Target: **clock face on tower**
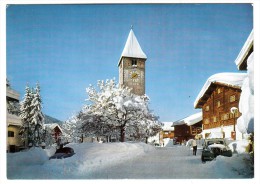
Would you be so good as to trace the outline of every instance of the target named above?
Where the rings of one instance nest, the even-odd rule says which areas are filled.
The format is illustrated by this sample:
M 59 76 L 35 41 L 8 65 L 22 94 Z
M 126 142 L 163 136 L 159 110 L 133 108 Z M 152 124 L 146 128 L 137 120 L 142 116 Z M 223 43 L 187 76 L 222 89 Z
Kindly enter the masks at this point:
M 145 59 L 136 58 L 136 59 L 131 58 L 123 57 L 121 62 L 119 66 L 119 76 L 120 74 L 119 80 L 120 86 L 125 86 L 130 88 L 132 92 L 133 93 L 137 95 L 141 95 L 145 94 Z
M 137 84 L 140 80 L 140 75 L 138 71 L 134 70 L 132 71 L 130 71 L 129 74 L 129 79 L 133 81 L 131 82 L 137 82 Z

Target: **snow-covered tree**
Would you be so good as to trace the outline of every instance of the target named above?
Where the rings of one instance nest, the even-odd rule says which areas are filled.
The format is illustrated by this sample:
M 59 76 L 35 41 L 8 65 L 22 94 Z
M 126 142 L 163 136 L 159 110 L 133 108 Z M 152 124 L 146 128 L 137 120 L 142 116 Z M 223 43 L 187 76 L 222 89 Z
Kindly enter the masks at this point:
M 26 145 L 32 144 L 32 146 L 39 146 L 43 140 L 43 127 L 44 117 L 42 111 L 42 102 L 40 94 L 40 88 L 39 84 L 37 84 L 35 90 L 34 89 L 30 89 L 28 85 L 26 86 L 24 99 L 21 102 L 20 112 L 20 116 L 22 121 L 22 125 L 20 130 L 20 134 L 23 140 L 27 141 Z
M 82 133 L 81 129 L 81 124 L 77 116 L 73 116 L 67 120 L 61 125 L 62 127 L 63 132 L 62 135 L 62 142 L 78 142 L 80 140 Z
M 146 137 L 151 128 L 156 126 L 151 126 L 153 123 L 160 128 L 161 125 L 158 120 L 158 117 L 154 116 L 148 107 L 149 98 L 145 95 L 141 96 L 134 95 L 129 88 L 125 87 L 120 87 L 116 83 L 114 79 L 105 81 L 98 81 L 97 85 L 98 87 L 98 91 L 91 85 L 87 88 L 87 92 L 89 97 L 88 100 L 90 103 L 84 107 L 79 116 L 79 118 L 82 124 L 82 130 L 91 134 L 100 135 L 104 135 L 108 136 L 116 132 L 120 132 L 120 139 L 123 143 L 125 140 L 125 136 L 140 137 Z
M 38 146 L 42 143 L 43 139 L 43 132 L 44 126 L 43 128 L 44 120 L 44 116 L 42 112 L 42 100 L 40 94 L 40 87 L 38 82 L 36 85 L 35 92 L 33 93 L 33 97 L 31 105 L 32 107 L 31 111 L 32 119 L 30 128 L 32 132 L 32 142 L 34 146 Z
M 31 90 L 28 85 L 27 85 L 25 89 L 25 94 L 23 99 L 20 104 L 20 114 L 22 125 L 20 129 L 20 134 L 23 141 L 26 141 L 26 145 L 28 145 L 30 141 L 30 137 L 31 137 L 29 129 L 30 122 L 32 121 L 31 108 L 32 110 L 31 104 L 33 97 L 32 91 Z

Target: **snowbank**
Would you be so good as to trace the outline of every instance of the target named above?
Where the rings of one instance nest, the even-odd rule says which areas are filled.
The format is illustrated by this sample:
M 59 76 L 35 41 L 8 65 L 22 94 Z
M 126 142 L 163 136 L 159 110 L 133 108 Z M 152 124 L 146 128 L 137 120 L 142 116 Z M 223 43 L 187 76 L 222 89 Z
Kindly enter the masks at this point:
M 230 149 L 231 149 L 233 153 L 237 153 L 240 154 L 245 153 L 248 145 L 249 145 L 249 141 L 247 140 L 243 140 L 239 141 L 235 141 L 231 143 L 228 145 Z
M 27 151 L 14 153 L 12 154 L 8 154 L 7 160 L 8 166 L 14 166 L 18 165 L 22 166 L 35 165 L 45 164 L 44 163 L 49 160 L 49 158 L 45 151 L 41 148 L 31 148 L 31 149 Z
M 88 178 L 92 173 L 101 168 L 105 168 L 125 161 L 139 156 L 151 151 L 155 149 L 153 146 L 142 143 L 131 143 L 105 143 L 104 144 L 96 143 L 68 144 L 67 147 L 71 147 L 75 150 L 75 155 L 71 157 L 64 159 L 53 159 L 49 160 L 49 156 L 51 156 L 55 151 L 53 148 L 44 150 L 40 148 L 33 148 L 28 151 L 23 152 L 11 153 L 7 153 L 7 175 L 9 179 L 73 179 Z
M 223 138 L 223 133 L 221 132 L 211 132 L 207 138 L 209 139 L 214 138 Z
M 220 178 L 218 179 L 225 178 L 241 178 L 245 177 L 246 178 L 250 178 L 254 177 L 254 172 L 252 166 L 253 166 L 250 162 L 250 156 L 247 154 L 237 154 L 230 157 L 225 157 L 220 155 L 214 160 L 203 165 L 201 169 L 214 173 L 215 178 Z
M 252 53 L 249 57 L 247 61 L 248 67 L 248 76 L 244 79 L 243 84 L 241 90 L 242 90 L 240 98 L 239 107 L 239 111 L 243 114 L 238 118 L 237 123 L 238 130 L 242 133 L 252 133 L 254 130 L 254 53 Z

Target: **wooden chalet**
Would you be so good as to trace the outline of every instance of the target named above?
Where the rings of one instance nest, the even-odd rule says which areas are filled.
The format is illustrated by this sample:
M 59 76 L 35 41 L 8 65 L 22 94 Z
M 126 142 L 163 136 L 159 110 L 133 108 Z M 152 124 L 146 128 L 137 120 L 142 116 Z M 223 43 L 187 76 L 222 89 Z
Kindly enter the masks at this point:
M 51 123 L 53 124 L 45 124 L 44 127 L 45 125 L 45 130 L 49 132 L 52 136 L 56 143 L 60 143 L 62 134 L 62 130 L 60 126 L 56 123 Z
M 162 145 L 164 144 L 164 140 L 162 139 L 168 139 L 166 138 L 173 139 L 174 137 L 174 128 L 169 126 L 165 126 L 167 125 L 163 126 L 161 131 L 159 133 L 159 144 Z
M 207 80 L 196 100 L 193 107 L 202 109 L 202 122 L 203 132 L 205 139 L 211 132 L 222 132 L 223 137 L 231 137 L 234 139 L 240 135 L 236 135 L 236 125 L 237 119 L 241 114 L 238 109 L 239 105 L 239 101 L 241 92 L 241 86 L 243 81 L 247 74 L 239 73 L 221 73 L 212 76 Z
M 195 114 L 194 114 L 178 121 L 174 122 L 173 121 L 174 133 L 174 138 L 177 143 L 181 144 L 184 142 L 189 140 L 190 139 L 198 139 L 201 137 L 202 127 L 202 113 L 200 112 Z

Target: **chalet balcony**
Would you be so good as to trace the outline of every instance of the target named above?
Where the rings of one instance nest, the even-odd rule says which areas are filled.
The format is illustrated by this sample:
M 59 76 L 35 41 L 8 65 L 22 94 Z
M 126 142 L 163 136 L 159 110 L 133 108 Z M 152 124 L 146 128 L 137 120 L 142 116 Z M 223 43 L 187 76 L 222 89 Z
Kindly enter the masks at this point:
M 8 127 L 9 125 L 22 126 L 21 119 L 20 117 L 14 114 L 11 114 L 7 112 L 7 118 L 6 116 L 7 120 L 6 118 L 7 122 Z
M 11 98 L 19 101 L 19 96 L 20 96 L 18 92 L 9 88 L 7 88 L 6 95 L 8 98 Z

